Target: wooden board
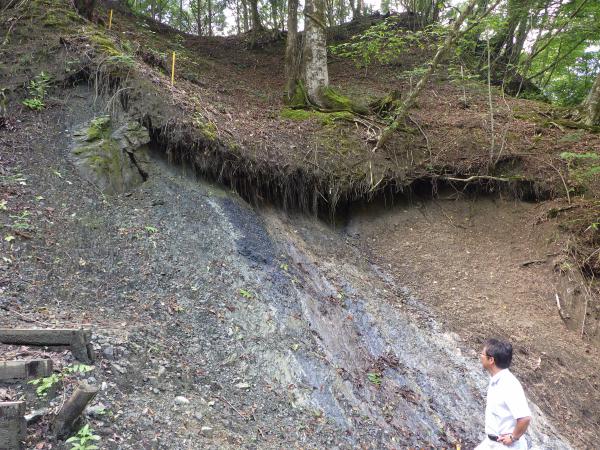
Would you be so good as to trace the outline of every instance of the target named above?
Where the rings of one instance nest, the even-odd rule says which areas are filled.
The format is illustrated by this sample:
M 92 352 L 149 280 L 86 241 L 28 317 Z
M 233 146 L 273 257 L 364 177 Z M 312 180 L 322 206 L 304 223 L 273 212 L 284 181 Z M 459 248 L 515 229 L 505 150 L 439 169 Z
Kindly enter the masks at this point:
M 91 337 L 91 330 L 87 329 L 26 329 L 0 328 L 0 342 L 5 344 L 16 345 L 27 345 L 48 347 L 51 350 L 56 347 L 68 345 L 75 358 L 84 363 L 92 363 L 95 359 L 93 349 L 90 343 Z
M 5 450 L 22 450 L 22 442 L 26 437 L 26 422 L 24 417 L 25 413 L 25 402 L 22 401 L 18 402 L 0 402 L 0 449 Z
M 0 381 L 10 381 L 25 380 L 29 379 L 49 376 L 52 372 L 53 368 L 52 360 L 48 359 L 33 359 L 30 360 L 0 361 Z
M 88 342 L 91 338 L 91 330 L 77 329 L 26 329 L 0 328 L 0 342 L 8 344 L 44 346 L 65 345 L 70 345 L 75 341 L 81 338 Z

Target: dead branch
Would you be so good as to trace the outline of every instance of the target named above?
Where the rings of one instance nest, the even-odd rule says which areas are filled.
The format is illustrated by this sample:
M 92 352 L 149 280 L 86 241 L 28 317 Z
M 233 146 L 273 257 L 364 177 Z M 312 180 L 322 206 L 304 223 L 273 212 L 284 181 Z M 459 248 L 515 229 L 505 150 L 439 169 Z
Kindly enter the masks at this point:
M 448 177 L 442 176 L 438 178 L 448 181 L 468 183 L 473 181 L 482 180 L 486 180 L 506 182 L 514 181 L 514 179 L 499 177 L 490 176 L 484 175 L 478 175 L 474 176 L 471 176 L 467 178 L 462 178 Z

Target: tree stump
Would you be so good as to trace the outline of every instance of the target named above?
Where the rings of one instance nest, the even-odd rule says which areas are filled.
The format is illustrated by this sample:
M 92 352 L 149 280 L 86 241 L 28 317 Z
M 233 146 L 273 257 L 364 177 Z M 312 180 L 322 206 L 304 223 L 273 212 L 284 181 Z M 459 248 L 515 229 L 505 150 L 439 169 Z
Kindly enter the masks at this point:
M 21 401 L 17 402 L 0 402 L 0 449 L 5 450 L 22 450 L 22 442 L 26 436 L 25 402 Z
M 90 385 L 85 382 L 81 382 L 78 386 L 70 398 L 63 406 L 57 415 L 52 427 L 53 431 L 59 439 L 64 439 L 73 431 L 73 427 L 85 409 L 89 402 L 93 400 L 98 392 L 98 388 Z

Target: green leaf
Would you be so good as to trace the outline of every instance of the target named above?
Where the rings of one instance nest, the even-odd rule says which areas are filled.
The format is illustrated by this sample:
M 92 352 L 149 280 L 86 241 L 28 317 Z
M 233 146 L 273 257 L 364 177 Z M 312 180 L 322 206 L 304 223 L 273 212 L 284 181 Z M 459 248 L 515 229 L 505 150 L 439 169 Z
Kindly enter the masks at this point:
M 240 289 L 239 292 L 241 296 L 247 299 L 252 299 L 253 297 L 252 293 L 244 289 Z

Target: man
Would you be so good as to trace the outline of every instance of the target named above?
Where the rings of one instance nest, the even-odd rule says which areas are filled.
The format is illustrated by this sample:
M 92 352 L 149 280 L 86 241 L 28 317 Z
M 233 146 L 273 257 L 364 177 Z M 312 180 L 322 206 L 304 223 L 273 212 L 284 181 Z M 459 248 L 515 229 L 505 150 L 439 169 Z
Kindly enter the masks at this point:
M 485 430 L 487 437 L 477 446 L 475 450 L 493 450 L 508 447 L 512 449 L 527 450 L 527 444 L 523 436 L 531 422 L 531 413 L 521 385 L 514 375 L 508 369 L 512 360 L 512 345 L 508 342 L 492 339 L 488 339 L 484 344 L 480 357 L 483 368 L 489 373 L 491 377 L 487 393 L 485 416 Z

